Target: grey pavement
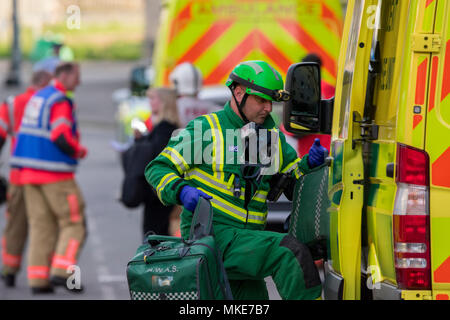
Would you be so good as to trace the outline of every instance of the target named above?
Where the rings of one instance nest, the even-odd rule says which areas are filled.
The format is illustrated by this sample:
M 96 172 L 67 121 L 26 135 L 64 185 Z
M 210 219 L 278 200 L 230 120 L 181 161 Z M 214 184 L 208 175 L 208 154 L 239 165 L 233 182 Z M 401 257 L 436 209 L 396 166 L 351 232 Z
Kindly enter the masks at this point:
M 114 136 L 114 106 L 111 96 L 113 91 L 127 85 L 129 71 L 133 63 L 87 62 L 82 64 L 82 83 L 76 93 L 76 100 L 82 140 L 89 150 L 88 157 L 82 161 L 78 169 L 77 178 L 86 201 L 86 210 L 88 230 L 88 237 L 78 263 L 81 273 L 81 280 L 85 288 L 84 294 L 73 294 L 59 287 L 54 295 L 32 296 L 28 287 L 26 276 L 26 253 L 24 257 L 22 270 L 18 276 L 16 288 L 7 290 L 0 282 L 0 299 L 129 299 L 126 281 L 126 264 L 133 255 L 142 238 L 141 231 L 141 209 L 128 210 L 117 201 L 123 175 L 120 165 L 118 155 L 109 145 Z M 7 174 L 7 166 L 8 152 L 3 151 L 1 158 L 3 165 L 0 170 L 3 174 Z M 4 215 L 5 206 L 1 206 L 0 227 L 2 231 L 5 223 Z M 10 90 L 1 90 L 1 96 L 20 92 L 23 88 Z M 4 61 L 0 61 L 0 71 L 2 76 L 7 65 Z M 31 68 L 26 64 L 23 69 L 24 75 Z M 3 150 L 9 150 L 7 145 Z
M 82 83 L 76 92 L 75 99 L 77 106 L 82 141 L 88 148 L 89 152 L 87 158 L 81 161 L 77 174 L 77 178 L 86 201 L 86 210 L 88 230 L 88 236 L 78 263 L 81 273 L 81 281 L 85 288 L 84 294 L 73 294 L 60 287 L 53 295 L 31 295 L 26 278 L 26 252 L 24 256 L 22 270 L 18 275 L 16 287 L 12 289 L 5 288 L 3 282 L 0 282 L 0 300 L 11 299 L 74 299 L 105 300 L 130 299 L 126 281 L 126 265 L 135 252 L 142 239 L 141 228 L 141 208 L 130 210 L 121 205 L 117 200 L 123 175 L 118 155 L 110 146 L 110 142 L 114 137 L 115 107 L 111 97 L 114 90 L 127 86 L 130 69 L 136 63 L 130 62 L 85 62 L 81 64 L 82 74 Z M 8 152 L 3 151 L 0 158 L 0 173 L 6 175 L 8 171 Z M 271 279 L 267 277 L 270 299 L 279 299 L 278 293 Z M 10 90 L 5 90 L 0 83 L 0 98 L 23 91 L 24 87 Z M 0 81 L 3 82 L 8 63 L 0 60 Z M 0 229 L 2 233 L 5 223 L 4 212 L 6 207 L 3 204 L 0 208 Z M 23 68 L 23 81 L 27 80 L 26 74 L 32 67 L 26 63 Z M 10 150 L 7 145 L 3 150 Z

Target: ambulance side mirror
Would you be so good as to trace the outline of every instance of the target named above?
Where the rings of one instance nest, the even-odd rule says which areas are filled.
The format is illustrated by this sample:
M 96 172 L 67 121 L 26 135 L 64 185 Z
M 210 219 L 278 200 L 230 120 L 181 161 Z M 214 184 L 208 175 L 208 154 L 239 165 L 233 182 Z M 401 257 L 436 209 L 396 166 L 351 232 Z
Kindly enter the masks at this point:
M 321 85 L 320 66 L 316 63 L 307 62 L 309 63 L 298 63 L 291 66 L 288 70 L 286 81 L 286 90 L 290 93 L 291 99 L 284 103 L 283 118 L 283 122 L 284 126 L 287 131 L 295 134 L 316 133 L 331 134 L 331 129 L 334 98 L 326 100 L 321 100 Z

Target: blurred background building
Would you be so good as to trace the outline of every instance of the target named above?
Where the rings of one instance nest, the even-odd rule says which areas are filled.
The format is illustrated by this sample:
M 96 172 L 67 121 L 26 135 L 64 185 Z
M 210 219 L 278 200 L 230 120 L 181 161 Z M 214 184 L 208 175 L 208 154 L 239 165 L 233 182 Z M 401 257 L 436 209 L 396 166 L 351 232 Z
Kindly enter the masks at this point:
M 157 27 L 160 4 L 160 0 L 42 0 L 38 1 L 28 0 L 17 0 L 18 18 L 20 29 L 20 42 L 23 55 L 26 59 L 31 52 L 36 41 L 42 37 L 50 37 L 55 34 L 63 38 L 64 43 L 73 49 L 76 59 L 112 59 L 131 60 L 149 56 Z M 5 0 L 0 2 L 0 58 L 9 56 L 13 36 L 12 11 L 12 0 Z

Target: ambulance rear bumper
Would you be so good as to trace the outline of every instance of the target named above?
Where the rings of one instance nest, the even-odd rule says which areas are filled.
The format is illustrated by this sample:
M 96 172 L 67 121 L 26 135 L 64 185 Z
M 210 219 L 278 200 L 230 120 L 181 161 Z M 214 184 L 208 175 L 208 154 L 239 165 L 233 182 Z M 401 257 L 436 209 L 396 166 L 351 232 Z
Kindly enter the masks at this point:
M 401 290 L 397 289 L 399 288 L 394 285 L 386 282 L 382 282 L 380 283 L 374 284 L 374 288 L 372 291 L 374 301 L 375 300 L 400 300 L 401 298 Z

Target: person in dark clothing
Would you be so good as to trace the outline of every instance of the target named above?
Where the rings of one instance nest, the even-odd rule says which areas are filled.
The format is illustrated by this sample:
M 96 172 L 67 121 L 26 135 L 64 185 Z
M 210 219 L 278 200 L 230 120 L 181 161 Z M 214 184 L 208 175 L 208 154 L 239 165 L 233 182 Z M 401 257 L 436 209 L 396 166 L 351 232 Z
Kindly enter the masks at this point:
M 152 120 L 154 124 L 153 130 L 148 135 L 143 135 L 139 132 L 135 131 L 135 142 L 128 150 L 124 152 L 122 159 L 125 173 L 125 177 L 122 186 L 122 191 L 121 202 L 126 206 L 130 208 L 134 208 L 144 203 L 143 220 L 143 234 L 152 231 L 160 235 L 169 235 L 169 223 L 170 215 L 174 208 L 173 206 L 165 206 L 160 201 L 150 185 L 145 181 L 144 171 L 147 164 L 151 161 L 162 151 L 169 141 L 174 130 L 178 129 L 179 123 L 176 101 L 177 96 L 174 90 L 166 88 L 154 88 L 149 90 L 147 94 L 149 98 L 152 109 Z

